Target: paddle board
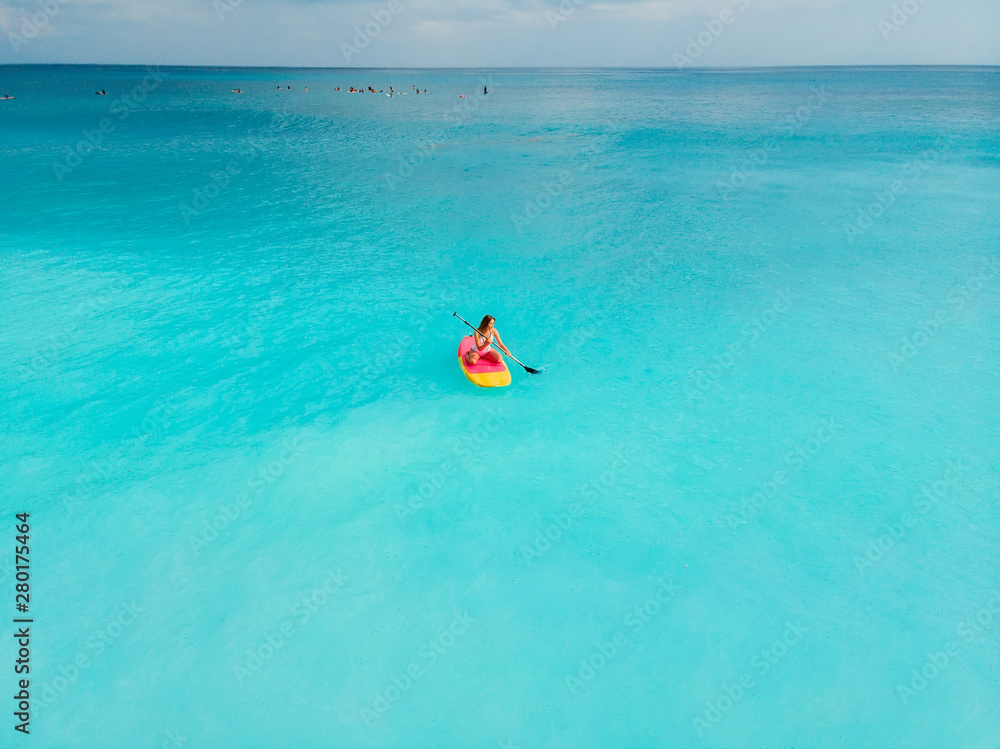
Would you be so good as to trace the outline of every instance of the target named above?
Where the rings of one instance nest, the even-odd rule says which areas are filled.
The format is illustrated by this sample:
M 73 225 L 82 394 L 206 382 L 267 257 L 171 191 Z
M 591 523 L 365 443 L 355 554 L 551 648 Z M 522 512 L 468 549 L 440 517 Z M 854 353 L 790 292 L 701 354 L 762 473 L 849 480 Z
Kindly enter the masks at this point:
M 459 362 L 463 372 L 470 382 L 480 387 L 502 387 L 511 384 L 511 375 L 504 360 L 497 364 L 480 360 L 474 365 L 470 366 L 465 362 L 465 355 L 474 345 L 474 339 L 471 335 L 462 339 L 458 351 Z

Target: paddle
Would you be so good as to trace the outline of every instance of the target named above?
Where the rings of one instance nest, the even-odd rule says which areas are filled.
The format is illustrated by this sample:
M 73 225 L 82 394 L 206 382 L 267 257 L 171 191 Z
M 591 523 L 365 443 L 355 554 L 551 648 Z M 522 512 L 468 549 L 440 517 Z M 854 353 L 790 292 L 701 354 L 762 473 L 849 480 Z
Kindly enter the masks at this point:
M 520 365 L 530 374 L 537 374 L 541 373 L 541 370 L 534 369 L 525 365 L 521 362 L 508 351 L 506 353 L 516 362 Z M 457 317 L 464 323 L 475 331 L 478 330 L 462 317 L 457 315 L 457 312 L 453 312 L 453 317 Z

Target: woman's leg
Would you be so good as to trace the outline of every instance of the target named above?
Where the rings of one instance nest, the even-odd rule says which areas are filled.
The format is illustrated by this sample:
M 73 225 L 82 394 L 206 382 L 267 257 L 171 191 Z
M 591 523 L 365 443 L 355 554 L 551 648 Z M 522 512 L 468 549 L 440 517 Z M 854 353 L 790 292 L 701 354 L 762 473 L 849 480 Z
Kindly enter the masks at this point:
M 466 365 L 471 366 L 475 365 L 480 358 L 478 354 L 475 350 L 469 350 L 465 356 Z
M 490 350 L 481 356 L 481 358 L 487 361 L 492 363 L 497 364 L 501 362 L 501 357 L 499 353 L 495 350 Z

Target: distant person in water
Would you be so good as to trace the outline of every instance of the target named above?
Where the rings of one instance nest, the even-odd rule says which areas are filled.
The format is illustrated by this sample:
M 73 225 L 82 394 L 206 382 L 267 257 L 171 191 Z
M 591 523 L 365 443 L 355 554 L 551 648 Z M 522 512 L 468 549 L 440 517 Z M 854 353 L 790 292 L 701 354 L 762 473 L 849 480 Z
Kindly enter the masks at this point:
M 101 90 L 96 92 L 95 91 L 95 95 L 106 95 L 106 93 L 104 89 Z
M 465 355 L 466 364 L 470 366 L 474 365 L 481 360 L 487 362 L 497 364 L 503 361 L 500 353 L 491 346 L 495 343 L 505 354 L 510 355 L 494 326 L 495 320 L 491 315 L 485 315 L 479 326 L 474 332 L 474 345 Z
M 484 86 L 483 92 L 484 96 L 488 94 L 488 91 L 486 86 Z

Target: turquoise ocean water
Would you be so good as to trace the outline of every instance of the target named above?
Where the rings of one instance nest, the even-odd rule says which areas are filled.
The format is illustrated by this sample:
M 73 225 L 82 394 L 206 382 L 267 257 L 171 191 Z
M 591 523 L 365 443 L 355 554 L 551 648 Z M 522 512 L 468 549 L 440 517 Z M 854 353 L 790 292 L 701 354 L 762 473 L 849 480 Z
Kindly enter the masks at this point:
M 0 67 L 0 88 L 18 98 L 0 103 L 0 482 L 3 497 L 2 620 L 13 612 L 13 512 L 31 512 L 32 747 L 68 747 L 972 747 L 1000 747 L 1000 577 L 997 572 L 1000 319 L 998 73 L 996 69 L 794 69 L 733 71 L 456 71 Z M 514 364 L 509 389 L 479 391 L 463 378 L 454 355 L 464 331 L 452 311 L 474 321 L 489 312 L 513 353 L 545 374 L 530 377 Z M 4 694 L 14 689 L 12 644 L 0 651 Z M 409 95 L 348 94 L 348 88 L 371 85 Z

